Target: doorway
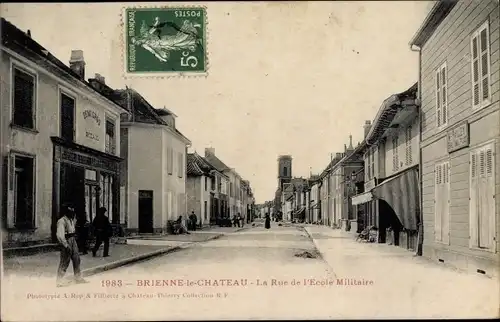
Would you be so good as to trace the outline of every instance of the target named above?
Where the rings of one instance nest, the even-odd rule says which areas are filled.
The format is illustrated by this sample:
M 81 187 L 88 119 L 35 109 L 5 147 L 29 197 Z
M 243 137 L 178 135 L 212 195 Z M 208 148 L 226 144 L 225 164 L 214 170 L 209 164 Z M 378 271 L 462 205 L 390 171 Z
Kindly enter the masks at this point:
M 139 233 L 153 233 L 153 190 L 139 190 L 138 201 L 138 207 Z

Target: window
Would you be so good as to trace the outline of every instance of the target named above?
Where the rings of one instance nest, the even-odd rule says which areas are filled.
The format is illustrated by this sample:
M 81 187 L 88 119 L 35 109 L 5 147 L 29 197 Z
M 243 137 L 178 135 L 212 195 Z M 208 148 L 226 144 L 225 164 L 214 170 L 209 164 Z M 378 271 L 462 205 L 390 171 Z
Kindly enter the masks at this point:
M 370 154 L 371 156 L 371 175 L 370 179 L 373 179 L 375 176 L 375 154 L 376 148 L 374 147 L 371 152 Z
M 205 187 L 204 185 L 204 190 L 207 191 L 208 187 L 208 177 L 204 177 L 205 181 L 204 179 L 205 183 L 204 181 Z
M 441 128 L 447 125 L 448 118 L 447 93 L 447 66 L 445 62 L 443 65 L 436 70 L 436 117 L 437 127 Z
M 34 158 L 32 157 L 17 155 L 12 155 L 11 160 L 10 158 L 12 173 L 12 183 L 14 210 L 14 223 L 16 228 L 34 228 L 34 220 L 35 184 L 34 176 L 35 168 Z
M 105 151 L 106 153 L 115 154 L 116 152 L 116 146 L 115 129 L 115 125 L 114 121 L 108 119 L 107 121 L 106 119 L 106 128 Z
M 179 152 L 178 155 L 178 177 L 181 178 L 183 177 L 183 174 L 185 170 L 184 167 L 184 156 L 182 152 Z
M 472 92 L 473 108 L 480 108 L 485 106 L 490 103 L 491 94 L 490 91 L 490 64 L 489 31 L 488 20 L 475 32 L 472 34 L 471 43 L 471 54 L 472 84 Z
M 371 179 L 371 152 L 369 149 L 366 155 L 366 179 L 367 181 Z
M 494 171 L 495 167 L 494 148 L 494 144 L 492 144 L 479 148 L 470 152 L 470 210 L 470 246 L 474 248 L 481 248 L 495 251 L 495 238 L 496 234 L 495 215 L 496 211 L 495 202 L 495 175 Z
M 113 176 L 109 174 L 101 172 L 100 177 L 100 205 L 107 208 L 107 216 L 113 221 L 113 191 L 114 183 Z
M 207 209 L 208 209 L 207 201 L 204 201 L 204 219 L 207 220 L 208 220 L 208 213 Z
M 216 177 L 212 177 L 211 180 L 211 190 L 214 191 L 215 191 L 216 187 L 215 189 L 216 185 L 216 181 L 219 179 Z
M 412 154 L 412 128 L 410 125 L 407 129 L 406 127 L 406 137 L 405 144 L 406 142 L 405 152 L 406 156 L 405 161 L 405 163 L 407 166 L 412 164 L 413 163 Z
M 13 107 L 13 112 L 12 119 L 13 125 L 29 129 L 35 129 L 35 123 L 36 81 L 36 77 L 33 75 L 23 71 L 21 69 L 14 67 L 13 70 L 13 99 L 12 103 Z
M 173 173 L 173 150 L 171 147 L 167 147 L 167 171 L 169 175 L 172 175 Z
M 396 136 L 397 137 L 393 137 L 392 142 L 393 163 L 393 172 L 397 171 L 399 170 L 399 166 L 398 147 L 398 137 Z
M 288 176 L 288 168 L 285 166 L 283 169 L 283 175 L 284 177 Z
M 449 162 L 443 162 L 435 165 L 435 236 L 435 240 L 449 245 L 449 237 L 450 193 L 450 175 L 451 171 Z
M 60 113 L 61 117 L 60 122 L 60 134 L 61 138 L 67 141 L 72 142 L 74 141 L 75 134 L 74 127 L 75 99 L 68 95 L 61 93 L 60 98 Z

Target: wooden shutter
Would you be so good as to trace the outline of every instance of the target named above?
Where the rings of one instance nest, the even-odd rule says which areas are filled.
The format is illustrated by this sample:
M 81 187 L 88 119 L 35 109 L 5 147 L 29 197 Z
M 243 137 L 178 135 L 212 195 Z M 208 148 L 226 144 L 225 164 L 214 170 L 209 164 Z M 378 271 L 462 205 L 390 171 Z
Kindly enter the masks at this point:
M 446 125 L 447 123 L 448 116 L 447 109 L 447 66 L 448 65 L 444 64 L 441 69 L 441 98 L 442 102 L 441 107 L 441 125 Z
M 470 218 L 469 223 L 469 228 L 470 232 L 469 243 L 471 247 L 479 247 L 478 224 L 478 188 L 478 156 L 476 151 L 472 151 L 470 154 L 470 191 L 469 214 Z
M 442 239 L 443 243 L 449 244 L 450 216 L 450 182 L 451 170 L 449 162 L 445 162 L 442 166 L 444 180 L 443 180 L 441 197 L 442 201 Z
M 488 196 L 486 176 L 486 152 L 483 147 L 479 152 L 479 160 L 478 164 L 479 168 L 479 178 L 478 195 L 479 205 L 478 209 L 479 225 L 479 247 L 484 248 L 488 248 L 489 244 L 489 215 L 487 212 L 488 208 L 487 206 L 488 200 Z
M 439 68 L 436 72 L 436 123 L 439 128 L 442 124 L 441 113 L 442 115 L 441 102 L 442 104 L 441 97 L 441 79 L 440 71 Z
M 495 158 L 494 147 L 492 143 L 491 145 L 486 148 L 486 169 L 487 201 L 485 205 L 485 209 L 488 216 L 489 222 L 488 228 L 489 242 L 488 248 L 492 250 L 492 251 L 496 251 L 496 215 L 495 192 Z
M 472 56 L 471 62 L 472 84 L 472 89 L 473 107 L 476 107 L 480 105 L 480 93 L 479 70 L 479 38 L 476 32 L 471 39 L 471 58 Z
M 435 210 L 434 208 L 435 214 L 435 241 L 442 241 L 442 205 L 441 200 L 442 200 L 441 196 L 442 190 L 441 191 L 442 175 L 442 167 L 441 164 L 435 165 Z
M 479 34 L 480 46 L 479 50 L 480 48 L 481 82 L 480 86 L 481 90 L 481 95 L 480 99 L 482 102 L 489 101 L 490 91 L 489 92 L 490 81 L 489 76 L 490 78 L 489 66 L 490 68 L 489 55 L 489 29 L 487 23 L 481 30 Z

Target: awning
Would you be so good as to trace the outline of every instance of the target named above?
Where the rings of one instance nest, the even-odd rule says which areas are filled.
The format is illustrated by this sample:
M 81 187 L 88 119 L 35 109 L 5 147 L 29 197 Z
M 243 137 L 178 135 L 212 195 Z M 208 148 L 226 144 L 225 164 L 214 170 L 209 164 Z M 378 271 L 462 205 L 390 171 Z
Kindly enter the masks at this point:
M 372 193 L 375 198 L 385 200 L 393 209 L 404 227 L 411 230 L 417 230 L 417 225 L 419 213 L 419 204 L 418 177 L 417 170 L 413 168 L 402 173 L 384 182 L 372 189 Z
M 373 196 L 371 191 L 367 191 L 369 192 L 362 193 L 352 197 L 351 201 L 352 203 L 352 205 L 357 205 L 361 204 L 366 203 L 373 200 Z

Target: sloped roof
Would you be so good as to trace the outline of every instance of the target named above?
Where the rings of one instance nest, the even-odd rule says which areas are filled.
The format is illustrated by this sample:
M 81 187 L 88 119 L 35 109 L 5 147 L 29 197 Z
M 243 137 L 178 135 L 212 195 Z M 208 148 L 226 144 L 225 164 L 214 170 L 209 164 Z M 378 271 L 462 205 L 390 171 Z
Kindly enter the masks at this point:
M 367 144 L 371 144 L 375 143 L 382 135 L 389 126 L 395 117 L 398 112 L 403 108 L 404 101 L 408 99 L 413 99 L 414 101 L 417 97 L 418 86 L 418 82 L 417 82 L 404 92 L 392 95 L 383 102 L 374 120 L 370 129 L 365 138 Z
M 113 97 L 122 107 L 128 111 L 133 114 L 134 120 L 136 122 L 154 124 L 158 124 L 168 126 L 168 124 L 163 120 L 158 112 L 165 109 L 156 109 L 138 92 L 131 88 L 126 89 L 118 89 L 109 94 L 108 95 Z M 186 140 L 190 142 L 190 140 L 185 136 L 175 127 L 169 127 Z M 128 100 L 128 94 L 130 94 L 131 102 L 129 107 Z
M 18 53 L 41 66 L 50 66 L 56 69 L 51 70 L 67 81 L 80 83 L 85 86 L 90 90 L 100 95 L 104 98 L 113 103 L 118 107 L 123 108 L 123 106 L 119 104 L 112 98 L 96 90 L 90 83 L 83 79 L 68 66 L 53 55 L 45 48 L 27 34 L 10 22 L 3 18 L 1 18 L 1 31 L 2 45 Z
M 205 156 L 205 159 L 218 170 L 222 172 L 223 171 L 230 170 L 231 168 L 225 164 L 218 158 L 213 154 L 209 153 L 208 152 Z
M 458 0 L 439 0 L 441 1 L 436 1 L 430 12 L 429 12 L 419 29 L 410 41 L 410 45 L 415 45 L 419 47 L 422 47 L 432 35 L 436 29 L 448 15 L 458 2 Z
M 210 175 L 210 172 L 217 169 L 208 162 L 201 156 L 195 152 L 193 153 L 188 153 L 187 158 L 187 174 L 190 175 L 196 176 L 205 175 Z

